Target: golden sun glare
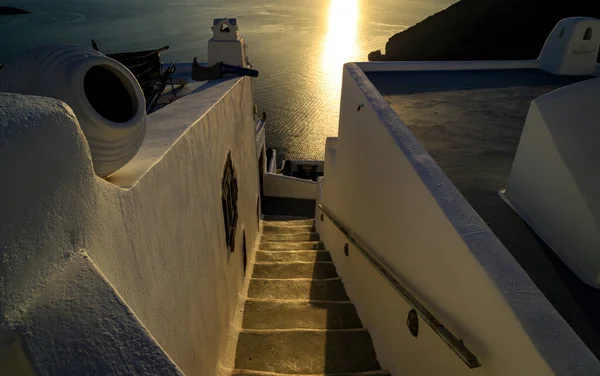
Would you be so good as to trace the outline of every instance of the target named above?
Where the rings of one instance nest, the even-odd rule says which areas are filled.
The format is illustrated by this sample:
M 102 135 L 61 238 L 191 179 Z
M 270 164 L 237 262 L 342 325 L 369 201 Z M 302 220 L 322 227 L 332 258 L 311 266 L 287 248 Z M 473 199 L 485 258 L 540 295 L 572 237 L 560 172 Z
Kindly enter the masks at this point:
M 359 7 L 359 0 L 331 0 L 328 11 L 327 32 L 324 38 L 323 47 L 322 62 L 321 66 L 325 77 L 329 84 L 336 87 L 341 85 L 342 66 L 357 55 L 358 50 L 357 41 L 357 30 L 360 16 Z

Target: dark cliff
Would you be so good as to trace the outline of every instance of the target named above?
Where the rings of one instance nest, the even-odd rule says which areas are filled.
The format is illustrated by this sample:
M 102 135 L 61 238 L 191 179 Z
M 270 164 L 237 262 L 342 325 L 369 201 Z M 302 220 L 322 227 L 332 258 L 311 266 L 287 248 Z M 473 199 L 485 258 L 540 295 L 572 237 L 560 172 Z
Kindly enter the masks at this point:
M 500 60 L 537 58 L 548 35 L 559 20 L 567 17 L 582 16 L 600 18 L 600 2 L 592 0 L 574 0 L 563 2 L 541 2 L 537 0 L 462 0 L 448 8 L 391 37 L 387 43 L 384 56 L 379 50 L 369 54 L 369 60 L 403 60 L 407 61 L 422 60 Z
M 4 6 L 0 6 L 0 15 L 11 15 L 26 14 L 30 14 L 30 12 L 17 8 Z

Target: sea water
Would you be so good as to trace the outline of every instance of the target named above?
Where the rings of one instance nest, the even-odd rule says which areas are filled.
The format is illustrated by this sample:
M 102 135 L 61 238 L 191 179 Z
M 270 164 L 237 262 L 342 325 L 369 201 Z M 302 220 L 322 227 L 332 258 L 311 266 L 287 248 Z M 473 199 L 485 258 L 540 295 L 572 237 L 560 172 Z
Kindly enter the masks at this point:
M 343 63 L 350 61 L 366 61 L 369 52 L 378 49 L 384 50 L 386 41 L 394 34 L 451 5 L 454 0 L 168 0 L 10 0 L 2 4 L 17 7 L 33 12 L 28 15 L 0 16 L 0 63 L 8 62 L 22 52 L 41 44 L 65 42 L 89 45 L 94 38 L 101 51 L 108 53 L 152 49 L 167 45 L 171 48 L 161 54 L 163 61 L 190 61 L 197 56 L 199 61 L 206 61 L 207 43 L 212 34 L 211 27 L 213 18 L 237 17 L 241 33 L 246 40 L 250 62 L 261 74 L 255 81 L 255 98 L 260 113 L 267 112 L 267 144 L 277 150 L 279 156 L 294 159 L 323 159 L 325 138 L 337 134 L 340 95 Z

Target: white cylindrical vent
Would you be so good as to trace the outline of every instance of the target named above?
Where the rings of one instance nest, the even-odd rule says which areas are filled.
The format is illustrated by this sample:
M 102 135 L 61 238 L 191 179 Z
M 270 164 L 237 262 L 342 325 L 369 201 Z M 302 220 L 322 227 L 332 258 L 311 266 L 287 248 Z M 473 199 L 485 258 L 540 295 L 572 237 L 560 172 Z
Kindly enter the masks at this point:
M 83 46 L 70 44 L 62 44 L 38 48 L 7 64 L 0 72 L 0 91 L 51 97 L 58 99 L 68 104 L 76 115 L 90 147 L 95 173 L 103 178 L 116 171 L 133 158 L 138 151 L 145 135 L 146 121 L 145 101 L 143 93 L 135 77 L 125 66 L 97 51 Z

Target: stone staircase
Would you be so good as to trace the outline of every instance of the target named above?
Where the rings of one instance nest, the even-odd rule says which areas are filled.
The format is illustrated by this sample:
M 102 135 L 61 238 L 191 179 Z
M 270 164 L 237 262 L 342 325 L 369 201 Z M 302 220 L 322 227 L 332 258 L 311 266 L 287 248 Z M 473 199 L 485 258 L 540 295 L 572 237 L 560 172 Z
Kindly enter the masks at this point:
M 362 325 L 354 306 L 349 299 L 329 254 L 324 248 L 314 228 L 314 220 L 295 220 L 291 221 L 265 221 L 260 249 L 257 253 L 244 311 L 242 327 L 237 346 L 234 375 L 241 376 L 314 375 L 390 375 L 380 369 L 369 333 Z

